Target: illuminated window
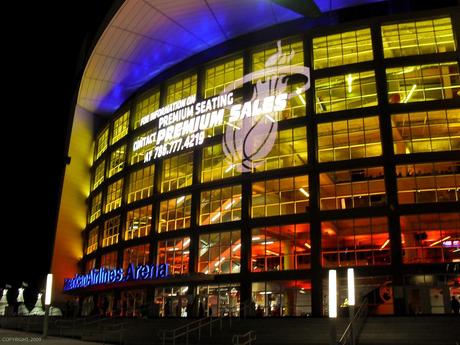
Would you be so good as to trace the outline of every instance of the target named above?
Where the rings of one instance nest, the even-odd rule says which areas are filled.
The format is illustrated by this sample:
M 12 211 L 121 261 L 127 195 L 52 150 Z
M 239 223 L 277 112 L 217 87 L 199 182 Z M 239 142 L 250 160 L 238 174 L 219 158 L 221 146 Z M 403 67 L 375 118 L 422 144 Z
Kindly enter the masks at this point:
M 400 216 L 403 253 L 403 263 L 428 263 L 451 262 L 460 262 L 460 215 L 457 211 L 456 213 L 429 214 Z
M 322 210 L 344 209 L 384 205 L 386 199 L 383 167 L 377 167 L 373 168 L 368 168 L 320 173 L 320 201 Z
M 234 129 L 240 128 L 238 125 L 238 121 L 234 123 L 232 122 L 228 122 L 230 115 L 230 111 L 231 107 L 225 107 L 224 109 L 223 124 L 220 126 L 214 126 L 205 130 L 205 137 L 208 138 L 222 134 L 226 132 L 227 128 L 227 126 L 230 126 L 230 128 L 236 128 Z M 233 104 L 244 104 L 243 99 L 242 92 L 241 88 L 238 92 L 238 90 L 234 92 L 233 99 Z
M 101 215 L 102 203 L 102 192 L 99 192 L 99 193 L 93 196 L 91 203 L 90 215 L 89 219 L 89 223 L 91 223 L 95 220 Z
M 85 272 L 86 274 L 90 272 L 92 270 L 96 268 L 96 259 L 94 258 L 92 259 L 91 259 L 87 261 L 86 260 L 85 268 Z
M 239 175 L 241 174 L 238 170 L 236 165 L 237 163 L 236 159 L 231 156 L 226 156 L 221 144 L 215 144 L 217 145 L 208 146 L 203 148 L 202 161 L 201 178 L 201 182 L 208 182 L 222 179 L 230 177 Z
M 131 173 L 129 177 L 127 196 L 127 202 L 129 203 L 149 197 L 153 194 L 154 164 L 149 166 L 138 170 Z
M 369 61 L 373 59 L 372 42 L 370 29 L 365 29 L 340 33 L 321 37 L 313 38 L 313 48 L 314 68 L 318 69 L 355 63 L 365 61 Z
M 192 184 L 193 162 L 193 152 L 190 152 L 178 155 L 163 160 L 162 172 L 161 174 L 162 178 L 161 183 L 161 192 L 166 192 L 175 190 L 189 186 Z
M 394 149 L 396 154 L 405 154 L 421 152 L 430 152 L 443 151 L 460 150 L 460 109 L 452 109 L 450 110 L 442 110 L 400 114 L 392 115 L 392 120 Z
M 103 267 L 107 269 L 116 269 L 117 267 L 117 252 L 115 251 L 111 251 L 113 252 L 110 252 L 101 256 L 101 263 L 100 267 L 102 268 Z
M 273 59 L 275 55 L 279 53 L 277 43 L 273 44 L 271 48 L 256 52 L 252 54 L 252 72 L 262 70 L 268 67 L 277 67 L 277 71 L 284 66 L 303 66 L 304 64 L 303 43 L 300 41 L 290 43 L 288 42 L 281 42 L 281 46 L 282 54 L 274 62 Z M 270 66 L 266 66 L 268 60 Z M 270 63 L 275 62 L 275 65 Z M 292 70 L 289 71 L 292 73 Z
M 252 183 L 252 217 L 258 217 L 275 216 L 302 213 L 307 211 L 309 203 L 308 176 L 298 176 L 280 179 L 266 180 Z
M 190 227 L 191 207 L 191 195 L 184 195 L 179 197 L 163 201 L 161 201 L 160 206 L 160 218 L 158 228 L 158 232 L 166 232 Z
M 260 159 L 256 156 L 251 159 L 252 172 L 262 171 L 297 166 L 307 164 L 307 151 L 306 128 L 303 127 L 277 131 L 277 135 L 276 140 L 269 154 Z
M 274 226 L 262 228 L 252 229 L 251 261 L 252 272 L 304 269 L 310 269 L 310 261 L 311 249 L 310 241 L 309 224 L 290 224 L 292 225 Z
M 146 236 L 150 233 L 152 220 L 152 205 L 141 207 L 127 212 L 126 226 L 124 240 L 128 240 L 141 237 Z
M 123 266 L 123 270 L 127 270 L 129 264 L 133 264 L 135 267 L 139 265 L 146 265 L 149 261 L 149 250 L 150 244 L 144 244 L 139 246 L 129 247 L 124 249 Z
M 118 243 L 119 234 L 120 226 L 120 216 L 116 216 L 104 222 L 104 228 L 102 240 L 102 247 L 105 247 Z
M 96 227 L 90 231 L 88 237 L 87 248 L 86 253 L 87 255 L 97 250 L 98 246 L 98 241 L 99 227 Z
M 387 218 L 357 218 L 322 222 L 322 245 L 323 267 L 338 267 L 357 266 L 380 265 L 387 265 L 391 263 L 390 256 L 390 243 L 387 222 Z
M 241 185 L 233 186 L 201 192 L 200 215 L 200 225 L 204 225 L 227 222 L 239 220 L 241 219 Z
M 160 100 L 160 91 L 154 91 L 153 93 L 146 95 L 141 96 L 141 100 L 136 103 L 134 112 L 133 121 L 133 129 L 140 127 L 140 122 L 143 117 L 151 113 L 159 108 Z
M 105 212 L 103 213 L 107 213 L 121 206 L 123 189 L 123 179 L 121 179 L 113 183 L 108 186 L 107 191 L 105 206 Z
M 144 161 L 145 154 L 149 151 L 153 150 L 155 144 L 155 140 L 153 140 L 153 135 L 156 130 L 150 130 L 134 138 L 133 143 L 132 141 L 131 147 L 129 161 L 131 165 L 140 162 Z
M 455 51 L 455 42 L 450 18 L 443 18 L 439 19 L 427 20 L 413 22 L 409 22 L 382 26 L 381 31 L 385 58 L 389 58 L 396 57 Z
M 373 117 L 362 118 L 332 122 L 318 124 L 318 156 L 319 162 L 335 161 L 378 156 L 382 154 L 380 138 L 379 120 L 377 116 Z
M 192 75 L 192 76 L 181 79 L 175 82 L 171 83 L 167 86 L 166 104 L 169 104 L 191 96 L 196 95 L 197 89 L 197 75 Z
M 203 285 L 198 286 L 198 292 L 200 297 L 208 308 L 205 308 L 205 316 L 215 316 L 217 315 L 238 317 L 240 314 L 240 303 L 241 299 L 240 290 L 240 285 L 237 281 L 236 283 Z
M 388 89 L 388 98 L 390 103 L 406 103 L 435 100 L 448 99 L 459 97 L 458 92 L 460 92 L 460 78 L 458 66 L 457 62 L 446 62 L 444 63 L 436 63 L 424 65 L 406 66 L 386 69 Z
M 106 129 L 101 132 L 98 136 L 96 140 L 95 151 L 95 155 L 94 160 L 96 160 L 105 152 L 108 147 L 108 140 L 109 128 L 107 127 Z
M 318 79 L 315 82 L 316 113 L 318 114 L 331 112 L 349 109 L 353 109 L 373 106 L 377 106 L 377 96 L 375 76 L 374 71 L 364 71 L 366 72 L 353 73 Z
M 279 281 L 257 282 L 252 282 L 252 299 L 255 304 L 255 317 L 261 317 L 300 316 L 310 316 L 312 311 L 311 304 L 311 282 L 308 280 L 298 280 L 294 281 Z
M 235 231 L 231 231 L 199 235 L 199 272 L 206 274 L 221 274 L 240 273 L 241 248 L 241 235 L 239 230 Z
M 306 81 L 291 81 L 291 74 L 295 74 L 291 66 L 303 66 L 304 62 L 303 57 L 303 45 L 301 41 L 289 43 L 285 42 L 280 43 L 282 52 L 275 60 L 274 58 L 279 54 L 278 47 L 274 47 L 253 53 L 252 58 L 252 72 L 256 72 L 265 69 L 270 69 L 271 72 L 264 74 L 257 74 L 253 80 L 254 84 L 253 97 L 256 97 L 264 89 L 262 84 L 268 81 L 272 82 L 276 77 L 276 91 L 271 90 L 270 94 L 273 95 L 285 92 L 289 94 L 296 94 L 297 90 L 303 86 Z M 287 107 L 281 112 L 277 112 L 270 115 L 276 121 L 305 116 L 306 112 L 305 108 L 306 102 L 304 93 L 300 93 L 296 96 L 291 98 L 287 101 Z M 285 75 L 289 75 L 286 82 Z M 273 69 L 276 71 L 274 75 Z M 282 85 L 287 82 L 285 86 Z
M 190 237 L 184 237 L 182 238 L 176 238 L 158 242 L 157 264 L 169 264 L 169 275 L 179 275 L 188 273 L 189 260 L 190 252 L 189 253 Z
M 111 145 L 112 145 L 122 138 L 127 135 L 129 126 L 129 112 L 130 111 L 126 112 L 115 120 L 113 124 L 113 129 L 111 141 Z
M 460 201 L 460 162 L 441 162 L 439 163 L 427 163 L 404 165 L 400 165 L 396 166 L 398 193 L 398 199 L 400 204 L 415 203 Z
M 111 152 L 110 157 L 109 169 L 108 170 L 107 177 L 110 177 L 123 170 L 125 165 L 126 151 L 126 145 L 123 145 Z
M 105 160 L 103 160 L 97 165 L 95 171 L 94 170 L 93 183 L 92 190 L 94 190 L 104 181 L 105 173 Z
M 243 77 L 243 58 L 240 57 L 226 62 L 215 65 L 206 69 L 205 75 L 204 88 L 204 97 L 207 98 L 218 95 L 227 87 L 231 86 L 234 90 L 236 85 L 235 82 Z

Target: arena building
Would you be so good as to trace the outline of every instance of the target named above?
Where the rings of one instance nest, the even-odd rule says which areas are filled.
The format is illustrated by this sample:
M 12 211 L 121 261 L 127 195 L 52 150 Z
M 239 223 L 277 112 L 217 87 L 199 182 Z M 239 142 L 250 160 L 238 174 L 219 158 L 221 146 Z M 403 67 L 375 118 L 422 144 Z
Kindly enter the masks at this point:
M 459 65 L 460 9 L 455 3 L 429 10 L 417 9 L 414 2 L 386 1 L 191 0 L 187 1 L 128 0 L 116 4 L 104 23 L 85 66 L 78 89 L 69 141 L 69 158 L 62 193 L 52 267 L 56 289 L 64 296 L 78 296 L 85 316 L 95 307 L 108 315 L 138 316 L 237 315 L 243 312 L 259 317 L 278 316 L 321 316 L 327 313 L 327 275 L 330 268 L 339 270 L 339 304 L 346 303 L 346 268 L 355 267 L 358 298 L 368 297 L 371 314 L 443 313 L 449 310 L 450 295 L 460 295 L 460 82 Z

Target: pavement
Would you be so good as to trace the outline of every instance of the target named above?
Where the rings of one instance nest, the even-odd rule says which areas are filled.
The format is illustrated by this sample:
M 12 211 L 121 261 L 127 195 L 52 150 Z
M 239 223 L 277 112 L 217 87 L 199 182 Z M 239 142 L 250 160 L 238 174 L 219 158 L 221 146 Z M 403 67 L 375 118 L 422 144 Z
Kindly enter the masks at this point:
M 44 339 L 41 334 L 35 333 L 31 333 L 20 331 L 4 329 L 0 329 L 0 345 L 13 344 L 13 345 L 26 344 L 40 344 L 63 345 L 92 345 L 103 344 L 101 343 L 83 341 L 75 339 L 65 338 L 50 336 Z

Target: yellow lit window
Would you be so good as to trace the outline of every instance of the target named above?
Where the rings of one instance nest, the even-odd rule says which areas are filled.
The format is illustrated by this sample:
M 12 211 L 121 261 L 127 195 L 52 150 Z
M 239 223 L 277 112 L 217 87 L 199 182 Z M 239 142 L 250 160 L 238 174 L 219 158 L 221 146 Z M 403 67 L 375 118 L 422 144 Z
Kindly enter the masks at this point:
M 402 23 L 382 26 L 381 31 L 385 58 L 399 57 L 404 56 L 448 52 L 456 49 L 451 20 L 448 16 L 447 18 Z
M 111 145 L 112 145 L 122 138 L 127 135 L 129 126 L 129 111 L 119 117 L 114 121 L 111 141 Z
M 100 228 L 96 227 L 89 232 L 88 239 L 87 248 L 86 253 L 87 255 L 97 250 L 98 246 L 98 239 L 99 229 Z
M 460 76 L 457 62 L 446 62 L 444 63 L 436 63 L 424 65 L 406 66 L 386 69 L 389 103 L 408 103 L 422 101 L 438 100 L 455 98 L 459 97 L 460 89 Z
M 95 220 L 101 215 L 102 201 L 102 192 L 99 192 L 99 193 L 93 196 L 91 204 L 90 214 L 89 219 L 89 223 L 91 223 Z
M 220 143 L 215 145 L 203 148 L 201 178 L 201 182 L 208 182 L 222 179 L 234 176 L 241 175 L 237 168 L 237 160 L 231 156 L 227 158 Z
M 97 165 L 95 170 L 94 173 L 93 181 L 92 190 L 94 190 L 104 181 L 105 173 L 104 174 L 105 168 L 105 161 L 103 160 Z
M 319 162 L 335 161 L 378 156 L 382 153 L 380 138 L 379 121 L 377 116 L 372 117 L 362 118 L 348 120 L 324 123 L 318 124 L 318 156 Z
M 252 183 L 252 218 L 264 217 L 304 213 L 308 210 L 309 202 L 308 176 L 298 176 L 280 179 L 266 180 Z
M 383 167 L 376 167 L 372 168 L 367 168 L 320 173 L 320 202 L 322 210 L 345 209 L 374 206 L 379 206 L 384 205 L 386 200 Z
M 166 103 L 169 104 L 174 102 L 196 94 L 197 90 L 197 75 L 192 75 L 192 76 L 180 79 L 180 80 L 169 84 L 167 87 Z
M 451 202 L 460 200 L 460 162 L 441 162 L 437 163 L 426 163 L 403 165 L 396 166 L 398 193 L 398 199 L 400 204 L 415 203 L 438 202 Z
M 127 212 L 126 224 L 125 233 L 125 240 L 128 240 L 141 237 L 146 236 L 150 233 L 152 220 L 152 205 L 141 207 Z
M 198 272 L 206 274 L 224 274 L 239 273 L 241 266 L 241 233 L 238 229 L 237 231 L 230 231 L 200 235 L 199 240 L 199 253 Z
M 127 196 L 127 203 L 129 203 L 149 197 L 153 194 L 154 165 L 147 166 L 148 167 L 132 172 L 129 177 Z
M 140 100 L 136 103 L 132 123 L 133 121 L 133 129 L 140 127 L 140 122 L 143 117 L 151 113 L 159 108 L 160 100 L 160 91 L 154 91 L 153 93 L 141 96 Z
M 110 157 L 110 161 L 108 170 L 107 175 L 107 177 L 110 177 L 123 170 L 124 166 L 125 166 L 126 150 L 126 145 L 123 145 L 111 152 Z
M 275 67 L 275 66 L 279 68 L 285 65 L 296 66 L 303 66 L 304 62 L 303 49 L 303 45 L 302 41 L 292 42 L 293 43 L 285 42 L 281 42 L 281 46 L 282 56 L 279 56 L 275 64 L 270 66 L 266 66 L 267 61 L 271 58 L 275 56 L 275 54 L 279 53 L 278 48 L 276 43 L 273 44 L 271 48 L 256 52 L 252 54 L 252 72 L 262 70 L 268 67 Z
M 327 36 L 319 37 L 313 39 L 313 48 L 314 68 L 318 69 L 349 64 L 365 61 L 369 61 L 373 59 L 372 42 L 370 28 L 360 30 L 345 32 Z
M 396 154 L 407 154 L 421 152 L 428 152 L 445 151 L 460 150 L 460 109 L 451 109 L 449 110 L 443 110 L 409 113 L 392 115 L 392 121 L 394 149 Z
M 157 130 L 153 129 L 146 132 L 134 138 L 133 142 L 131 144 L 129 161 L 131 165 L 135 164 L 139 162 L 143 162 L 146 153 L 154 148 L 155 144 L 155 140 L 152 140 L 152 134 Z
M 190 244 L 190 237 L 185 237 L 181 238 L 176 238 L 158 242 L 157 264 L 169 264 L 169 275 L 177 275 L 184 274 L 188 273 L 190 252 L 189 250 Z
M 162 178 L 161 187 L 161 192 L 166 192 L 186 187 L 192 185 L 193 161 L 193 152 L 187 152 L 189 153 L 180 154 L 164 160 L 161 174 Z
M 107 191 L 105 207 L 104 213 L 107 213 L 121 206 L 122 199 L 123 185 L 123 179 L 121 179 L 113 183 L 108 186 Z
M 296 128 L 278 131 L 276 140 L 269 154 L 261 159 L 254 157 L 251 164 L 253 172 L 258 171 L 262 171 L 297 166 L 307 164 L 307 152 L 306 129 L 305 127 L 300 127 Z
M 95 152 L 94 160 L 96 160 L 105 152 L 108 147 L 108 141 L 109 129 L 108 127 L 100 133 L 96 139 Z
M 160 206 L 160 217 L 158 227 L 158 232 L 166 232 L 190 227 L 191 207 L 191 195 L 184 195 L 169 200 L 161 201 Z
M 204 92 L 204 97 L 207 98 L 218 95 L 227 87 L 231 86 L 235 90 L 235 82 L 243 77 L 243 58 L 240 57 L 223 63 L 218 64 L 214 66 L 207 68 L 205 73 Z
M 241 220 L 241 185 L 236 186 L 233 186 L 201 192 L 200 213 L 200 225 L 205 225 Z
M 102 241 L 102 247 L 105 247 L 118 243 L 119 234 L 120 226 L 120 216 L 116 216 L 116 217 L 110 219 L 104 222 L 104 229 Z
M 377 97 L 375 75 L 374 71 L 364 71 L 366 72 L 353 73 L 325 78 L 315 80 L 316 114 L 367 107 L 377 105 Z

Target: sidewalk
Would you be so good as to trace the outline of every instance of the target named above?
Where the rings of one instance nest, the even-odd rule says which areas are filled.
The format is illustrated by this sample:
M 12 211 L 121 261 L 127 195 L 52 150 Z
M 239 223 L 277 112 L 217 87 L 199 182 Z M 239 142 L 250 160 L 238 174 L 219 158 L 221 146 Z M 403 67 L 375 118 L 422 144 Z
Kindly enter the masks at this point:
M 20 331 L 4 329 L 0 329 L 0 345 L 12 344 L 16 345 L 23 344 L 34 344 L 32 343 L 59 345 L 96 345 L 101 343 L 90 342 L 73 339 L 69 338 L 49 337 L 42 339 L 42 335 L 37 333 L 31 333 Z

